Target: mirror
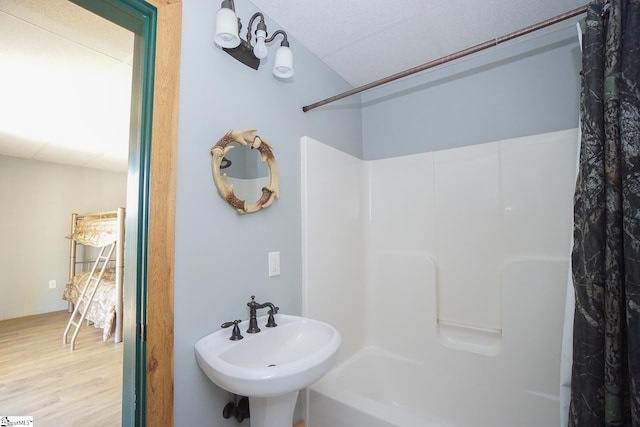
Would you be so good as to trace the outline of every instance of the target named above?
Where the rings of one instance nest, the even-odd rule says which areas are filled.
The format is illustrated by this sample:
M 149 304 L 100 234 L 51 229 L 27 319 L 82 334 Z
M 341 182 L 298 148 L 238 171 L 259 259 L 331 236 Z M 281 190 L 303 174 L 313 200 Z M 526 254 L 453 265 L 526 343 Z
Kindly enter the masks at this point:
M 271 145 L 258 136 L 253 134 L 256 129 L 247 129 L 242 131 L 229 130 L 211 149 L 213 179 L 222 198 L 239 213 L 253 213 L 270 206 L 274 199 L 279 196 L 279 176 Z
M 260 152 L 247 146 L 232 142 L 234 148 L 224 156 L 220 167 L 227 176 L 227 183 L 233 187 L 234 193 L 239 199 L 252 201 L 258 200 L 262 194 L 262 188 L 269 185 L 269 171 L 266 163 L 262 161 L 262 157 Z

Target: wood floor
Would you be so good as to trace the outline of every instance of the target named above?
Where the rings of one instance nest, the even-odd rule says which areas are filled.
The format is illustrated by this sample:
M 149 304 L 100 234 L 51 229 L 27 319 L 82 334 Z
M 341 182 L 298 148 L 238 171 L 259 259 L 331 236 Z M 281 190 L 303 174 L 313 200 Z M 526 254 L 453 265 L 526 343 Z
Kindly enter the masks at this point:
M 108 427 L 121 425 L 122 391 L 122 369 L 123 343 L 115 344 L 111 341 L 102 342 L 102 331 L 83 324 L 76 341 L 76 348 L 72 353 L 68 345 L 62 345 L 62 336 L 70 314 L 65 311 L 37 315 L 0 321 L 0 415 L 33 416 L 35 427 L 83 427 L 87 426 Z

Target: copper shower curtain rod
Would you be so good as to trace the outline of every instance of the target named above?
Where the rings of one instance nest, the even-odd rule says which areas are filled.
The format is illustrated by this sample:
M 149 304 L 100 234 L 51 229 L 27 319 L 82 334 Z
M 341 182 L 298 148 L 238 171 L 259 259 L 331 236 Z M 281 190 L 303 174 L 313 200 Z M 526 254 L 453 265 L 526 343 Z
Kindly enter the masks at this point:
M 373 88 L 408 76 L 443 64 L 483 50 L 538 30 L 579 15 L 586 12 L 588 6 L 585 5 L 544 21 L 505 35 L 443 57 L 409 69 L 342 93 L 315 103 L 302 107 L 303 112 L 307 112 L 313 109 L 335 101 Z

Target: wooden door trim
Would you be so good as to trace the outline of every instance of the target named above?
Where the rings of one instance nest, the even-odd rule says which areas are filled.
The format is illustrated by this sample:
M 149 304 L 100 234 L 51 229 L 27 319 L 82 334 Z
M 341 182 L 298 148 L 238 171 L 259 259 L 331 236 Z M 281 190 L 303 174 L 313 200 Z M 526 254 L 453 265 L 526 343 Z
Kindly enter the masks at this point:
M 147 344 L 147 361 L 146 366 L 147 389 L 146 425 L 151 426 L 172 426 L 174 413 L 173 375 L 174 319 L 174 278 L 176 159 L 178 123 L 178 107 L 182 6 L 182 0 L 145 0 L 157 8 L 155 71 L 149 197 L 148 245 Z

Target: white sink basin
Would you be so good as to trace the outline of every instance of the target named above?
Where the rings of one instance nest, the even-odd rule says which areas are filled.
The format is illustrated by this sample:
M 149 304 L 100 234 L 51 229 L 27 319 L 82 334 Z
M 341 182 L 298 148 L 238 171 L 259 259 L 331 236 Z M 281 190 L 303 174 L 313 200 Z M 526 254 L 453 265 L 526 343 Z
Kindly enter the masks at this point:
M 323 322 L 302 317 L 280 314 L 275 315 L 277 326 L 272 328 L 265 327 L 267 316 L 258 317 L 258 322 L 261 332 L 254 334 L 246 333 L 249 320 L 239 323 L 240 330 L 244 338 L 238 341 L 230 341 L 232 328 L 218 330 L 200 339 L 195 346 L 197 362 L 211 381 L 230 392 L 243 396 L 254 397 L 270 397 L 295 392 L 309 386 L 322 377 L 334 365 L 342 338 L 335 328 Z

